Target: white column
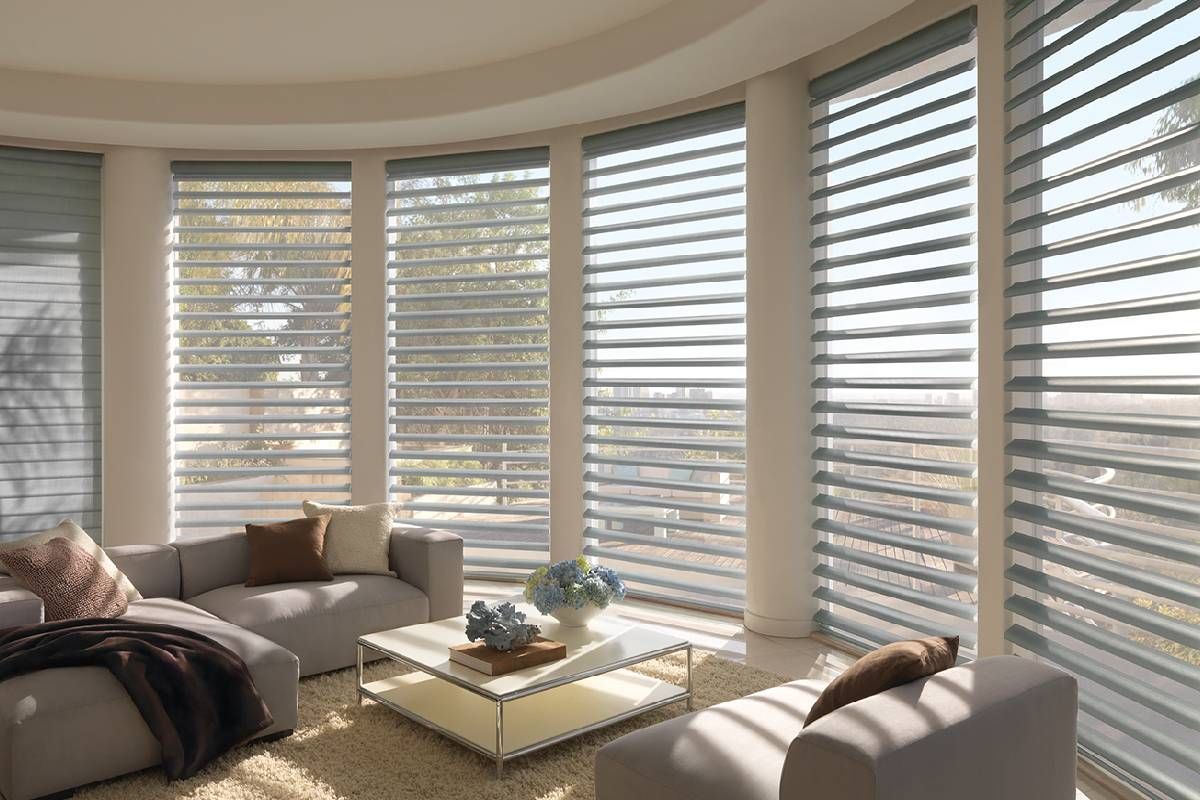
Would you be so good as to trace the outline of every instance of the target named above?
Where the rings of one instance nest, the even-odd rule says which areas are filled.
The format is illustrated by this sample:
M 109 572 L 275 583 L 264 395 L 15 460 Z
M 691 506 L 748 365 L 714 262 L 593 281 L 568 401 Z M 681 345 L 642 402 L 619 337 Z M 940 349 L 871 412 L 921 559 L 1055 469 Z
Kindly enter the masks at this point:
M 352 463 L 351 487 L 352 503 L 361 504 L 386 501 L 388 493 L 388 443 L 387 362 L 387 327 L 386 172 L 384 156 L 356 155 L 352 161 L 352 270 L 351 351 L 352 361 L 351 390 L 352 406 L 351 439 Z
M 551 141 L 549 276 L 549 411 L 551 435 L 549 448 L 550 484 L 550 556 L 552 561 L 577 557 L 583 549 L 584 508 L 583 333 L 582 216 L 582 165 L 581 142 L 577 136 L 565 134 Z
M 1005 513 L 1009 495 L 1004 482 L 1008 461 L 1005 455 L 1007 398 L 1004 389 L 1007 368 L 1003 356 L 1009 340 L 1004 331 L 1007 304 L 1003 293 L 1006 287 L 1005 246 L 1005 116 L 1004 112 L 1005 12 L 1002 3 L 980 3 L 978 13 L 977 47 L 978 115 L 977 215 L 978 233 L 978 529 L 978 649 L 980 657 L 1006 653 L 1004 634 L 1008 616 L 1003 606 L 1008 587 L 1004 575 L 1008 559 L 1004 541 L 1007 527 Z
M 812 632 L 816 601 L 812 599 L 815 533 L 812 527 L 811 437 L 812 373 L 809 348 L 810 279 L 807 96 L 806 78 L 794 65 L 754 78 L 747 83 L 747 490 L 747 561 L 745 625 L 753 631 L 774 636 L 801 637 Z
M 171 215 L 171 179 L 169 158 L 162 151 L 138 148 L 116 148 L 105 153 L 103 164 L 103 266 L 102 277 L 103 485 L 104 545 L 170 542 L 173 532 L 173 450 L 171 392 L 172 371 L 170 247 Z

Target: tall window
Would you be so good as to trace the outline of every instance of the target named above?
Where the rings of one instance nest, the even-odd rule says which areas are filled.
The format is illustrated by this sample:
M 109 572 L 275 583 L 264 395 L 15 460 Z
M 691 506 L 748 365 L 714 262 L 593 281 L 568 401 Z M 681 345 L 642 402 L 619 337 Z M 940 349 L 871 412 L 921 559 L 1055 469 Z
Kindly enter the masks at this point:
M 1154 796 L 1200 798 L 1200 433 L 1200 45 L 1200 2 L 1166 0 L 1156 3 L 1077 4 L 1021 3 L 1013 7 L 1009 43 L 1009 283 L 1010 441 L 1010 596 L 1006 604 L 1014 622 L 1006 637 L 1020 650 L 1073 672 L 1080 680 L 1080 745 L 1089 756 L 1120 772 Z
M 635 594 L 739 612 L 744 603 L 745 463 L 744 422 L 745 399 L 744 108 L 738 105 L 585 138 L 584 249 L 586 492 L 585 553 L 619 570 Z
M 302 499 L 346 502 L 350 491 L 350 306 L 351 300 L 350 167 L 341 163 L 175 162 L 174 171 L 174 277 L 175 364 L 174 402 L 176 531 L 180 535 L 209 534 L 240 527 L 246 522 L 299 517 Z
M 102 537 L 101 500 L 101 405 L 100 342 L 101 258 L 100 251 L 101 159 L 98 155 L 0 147 L 0 539 L 43 530 L 70 516 L 98 540 Z
M 815 413 L 817 506 L 819 625 L 829 632 L 867 646 L 916 635 L 958 633 L 967 651 L 975 644 L 975 286 L 975 113 L 974 12 L 971 8 L 811 82 L 813 110 L 813 342 L 817 397 Z
M 548 382 L 548 319 L 549 153 L 543 148 L 392 161 L 388 163 L 389 315 L 391 493 L 408 519 L 459 533 L 466 541 L 465 564 L 476 575 L 518 576 L 545 562 L 549 551 Z

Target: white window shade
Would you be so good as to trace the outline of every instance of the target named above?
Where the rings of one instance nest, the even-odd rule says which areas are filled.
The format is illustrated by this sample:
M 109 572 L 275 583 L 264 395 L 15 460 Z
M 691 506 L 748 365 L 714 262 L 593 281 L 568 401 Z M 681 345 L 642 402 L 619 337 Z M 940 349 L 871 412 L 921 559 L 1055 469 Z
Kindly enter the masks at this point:
M 964 652 L 974 649 L 976 608 L 975 427 L 976 403 L 975 101 L 974 8 L 944 20 L 812 81 L 813 325 L 816 461 L 819 600 L 818 624 L 828 632 L 867 647 L 914 636 L 959 634 Z
M 1080 744 L 1084 752 L 1156 797 L 1200 799 L 1200 427 L 1200 60 L 1200 1 L 1168 0 L 1157 3 L 1010 3 L 1008 212 L 1009 336 L 1010 505 L 1008 639 L 1017 649 L 1074 673 L 1080 681 Z
M 585 138 L 584 249 L 586 493 L 585 553 L 620 572 L 633 594 L 737 612 L 744 606 L 745 472 L 745 280 L 744 107 L 736 105 Z
M 400 503 L 402 518 L 458 533 L 466 539 L 465 566 L 475 576 L 522 577 L 549 557 L 548 319 L 549 155 L 546 147 L 389 161 L 388 267 L 391 497 Z
M 209 534 L 242 527 L 246 523 L 298 518 L 304 498 L 345 503 L 350 497 L 350 365 L 351 244 L 350 165 L 318 162 L 174 162 L 174 260 L 173 264 L 175 501 L 177 535 Z
M 101 541 L 101 253 L 101 157 L 92 154 L 0 147 L 0 539 L 45 530 L 69 516 Z

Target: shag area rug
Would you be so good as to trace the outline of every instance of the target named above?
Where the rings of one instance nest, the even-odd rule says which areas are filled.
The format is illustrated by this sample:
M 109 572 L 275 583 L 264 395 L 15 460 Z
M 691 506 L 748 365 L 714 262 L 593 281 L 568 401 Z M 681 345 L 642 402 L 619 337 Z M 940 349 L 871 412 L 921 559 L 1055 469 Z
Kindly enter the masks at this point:
M 191 779 L 168 784 L 158 768 L 88 788 L 75 795 L 82 800 L 409 800 L 593 800 L 593 754 L 599 747 L 625 733 L 686 712 L 682 702 L 506 763 L 504 778 L 495 778 L 494 763 L 375 703 L 359 706 L 354 701 L 354 671 L 350 669 L 300 681 L 299 727 L 290 738 L 234 750 Z M 695 708 L 701 708 L 781 684 L 782 678 L 698 650 L 694 652 L 693 683 Z M 636 671 L 683 686 L 687 669 L 681 653 L 637 666 Z M 378 662 L 366 667 L 369 681 L 403 671 L 391 662 Z

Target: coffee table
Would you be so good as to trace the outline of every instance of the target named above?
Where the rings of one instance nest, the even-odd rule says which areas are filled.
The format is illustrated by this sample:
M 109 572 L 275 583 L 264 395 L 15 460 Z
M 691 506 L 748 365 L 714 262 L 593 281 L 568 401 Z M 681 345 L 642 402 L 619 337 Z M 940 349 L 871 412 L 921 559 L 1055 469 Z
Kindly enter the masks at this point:
M 448 660 L 448 647 L 465 641 L 463 619 L 455 618 L 364 635 L 357 640 L 357 696 L 359 703 L 371 699 L 495 761 L 496 775 L 502 776 L 505 762 L 563 741 L 673 703 L 684 702 L 692 709 L 692 645 L 686 640 L 607 617 L 595 618 L 587 628 L 569 628 L 537 613 L 532 607 L 520 606 L 542 628 L 543 637 L 567 644 L 566 659 L 499 676 L 489 676 Z M 687 684 L 684 688 L 633 672 L 627 667 L 680 651 L 687 652 Z M 409 673 L 363 683 L 364 651 L 374 651 L 412 669 Z

